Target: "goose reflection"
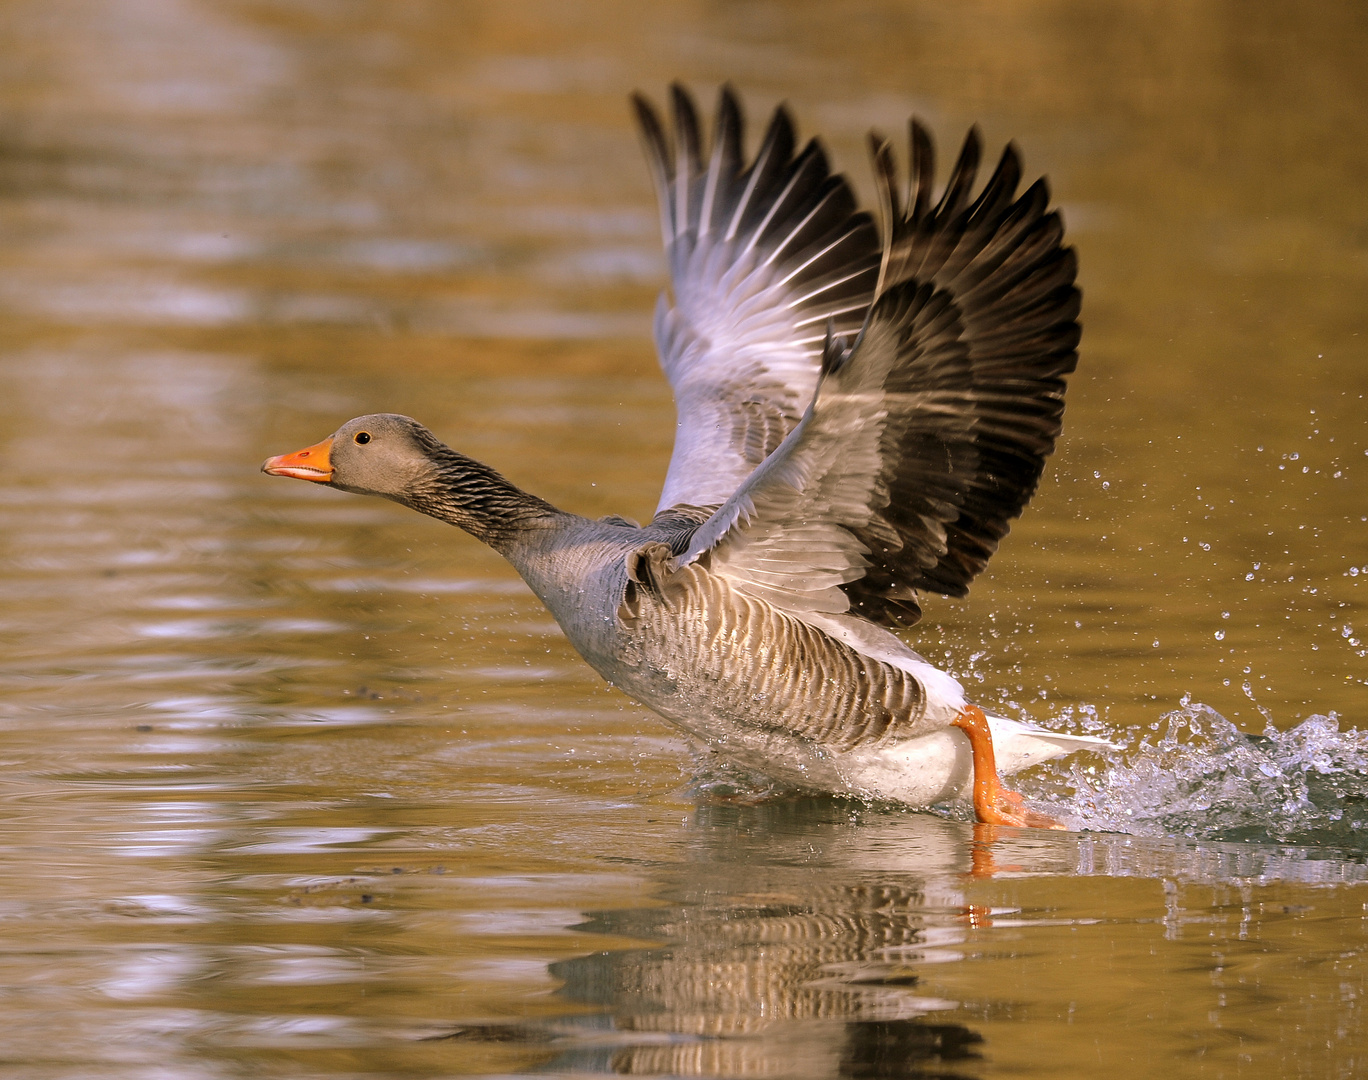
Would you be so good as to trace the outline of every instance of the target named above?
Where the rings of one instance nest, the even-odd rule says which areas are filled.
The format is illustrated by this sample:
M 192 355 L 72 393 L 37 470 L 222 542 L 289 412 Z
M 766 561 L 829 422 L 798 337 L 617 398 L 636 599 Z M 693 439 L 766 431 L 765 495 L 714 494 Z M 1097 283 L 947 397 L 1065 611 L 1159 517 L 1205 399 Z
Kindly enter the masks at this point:
M 939 942 L 923 893 L 892 885 L 835 886 L 803 897 L 792 896 L 782 880 L 767 880 L 752 893 L 708 896 L 709 886 L 680 888 L 677 901 L 662 908 L 604 912 L 578 927 L 584 931 L 661 941 L 659 946 L 605 951 L 551 965 L 551 973 L 564 981 L 562 996 L 604 1010 L 624 1044 L 600 1050 L 608 1070 L 619 1075 L 749 1076 L 917 1076 L 930 1063 L 976 1057 L 980 1037 L 962 1025 L 935 1021 L 935 1015 L 956 1003 L 923 994 L 915 967 Z
M 1026 923 L 1063 919 L 1079 926 L 1096 923 L 1085 886 L 1077 904 L 1031 912 L 984 907 L 983 878 L 1021 875 L 1055 881 L 1100 876 L 1195 884 L 1248 886 L 1249 881 L 1331 884 L 1368 880 L 1362 859 L 1329 859 L 1322 849 L 994 828 L 883 807 L 824 799 L 702 805 L 694 811 L 668 864 L 617 859 L 650 880 L 651 904 L 587 913 L 574 929 L 613 946 L 549 965 L 558 983 L 553 1019 L 500 1025 L 467 1025 L 438 1037 L 466 1057 L 473 1051 L 516 1057 L 523 1072 L 716 1078 L 775 1077 L 792 1078 L 865 1077 L 875 1079 L 975 1076 L 993 1048 L 971 1024 L 999 1006 L 982 998 L 982 957 Z M 1177 936 L 1188 921 L 1209 925 L 1207 902 L 1189 916 L 1175 886 L 1137 916 Z M 968 975 L 959 964 L 979 966 L 979 994 L 973 1002 L 952 1000 Z
M 955 960 L 980 915 L 967 901 L 960 886 L 974 868 L 972 825 L 919 815 L 871 813 L 834 800 L 778 801 L 755 807 L 704 806 L 695 813 L 685 860 L 656 870 L 658 905 L 589 913 L 573 930 L 639 942 L 554 963 L 549 971 L 562 983 L 558 997 L 588 1011 L 522 1032 L 546 1053 L 537 1070 L 644 1076 L 733 1077 L 877 1077 L 972 1076 L 984 1042 L 976 1031 L 946 1016 L 959 1005 L 926 988 L 926 966 Z M 458 1031 L 458 1039 L 516 1039 L 507 1028 Z

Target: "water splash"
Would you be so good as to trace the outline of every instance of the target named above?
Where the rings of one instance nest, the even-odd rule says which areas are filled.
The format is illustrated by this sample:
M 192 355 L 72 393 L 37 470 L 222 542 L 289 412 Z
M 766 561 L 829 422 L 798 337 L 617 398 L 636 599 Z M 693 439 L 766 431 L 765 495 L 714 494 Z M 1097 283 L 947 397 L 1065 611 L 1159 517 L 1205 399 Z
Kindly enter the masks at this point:
M 1075 829 L 1222 840 L 1320 845 L 1368 853 L 1368 731 L 1341 731 L 1336 716 L 1315 715 L 1285 733 L 1268 724 L 1261 735 L 1246 734 L 1210 707 L 1185 700 L 1182 708 L 1165 715 L 1148 730 L 1109 736 L 1126 746 L 1118 761 L 1102 767 L 1075 760 L 1050 765 L 1029 794 Z
M 1059 818 L 1072 830 L 1148 837 L 1322 847 L 1357 860 L 1368 858 L 1368 731 L 1341 730 L 1336 714 L 1313 716 L 1286 732 L 1267 723 L 1262 734 L 1247 734 L 1209 706 L 1184 699 L 1181 708 L 1165 714 L 1147 728 L 1114 729 L 1088 705 L 1056 715 L 1046 726 L 1056 730 L 1100 736 L 1121 747 L 1105 754 L 1081 753 L 1044 764 L 1010 779 L 1034 807 Z M 696 745 L 685 794 L 703 803 L 757 804 L 795 794 L 776 780 Z M 970 822 L 974 813 L 966 801 L 932 807 L 939 816 Z

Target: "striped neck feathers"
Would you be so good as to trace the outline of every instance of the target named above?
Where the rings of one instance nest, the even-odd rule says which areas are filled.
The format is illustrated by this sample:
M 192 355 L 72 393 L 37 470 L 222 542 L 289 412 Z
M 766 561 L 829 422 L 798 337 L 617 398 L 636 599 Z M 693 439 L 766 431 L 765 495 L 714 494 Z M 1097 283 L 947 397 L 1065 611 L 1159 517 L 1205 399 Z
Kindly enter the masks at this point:
M 455 451 L 424 431 L 419 437 L 425 455 L 431 466 L 412 481 L 397 500 L 418 511 L 461 528 L 497 550 L 501 550 L 530 530 L 542 528 L 565 515 L 547 502 L 520 489 L 492 468 Z

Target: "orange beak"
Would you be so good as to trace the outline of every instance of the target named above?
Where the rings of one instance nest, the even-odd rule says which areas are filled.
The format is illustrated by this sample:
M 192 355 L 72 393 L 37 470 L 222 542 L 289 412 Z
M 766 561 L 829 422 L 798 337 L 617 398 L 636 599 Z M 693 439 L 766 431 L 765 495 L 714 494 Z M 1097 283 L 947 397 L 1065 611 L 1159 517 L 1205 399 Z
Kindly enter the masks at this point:
M 330 436 L 319 443 L 291 453 L 268 458 L 262 465 L 262 471 L 272 475 L 285 476 L 325 483 L 331 480 L 334 471 L 329 457 L 334 439 Z

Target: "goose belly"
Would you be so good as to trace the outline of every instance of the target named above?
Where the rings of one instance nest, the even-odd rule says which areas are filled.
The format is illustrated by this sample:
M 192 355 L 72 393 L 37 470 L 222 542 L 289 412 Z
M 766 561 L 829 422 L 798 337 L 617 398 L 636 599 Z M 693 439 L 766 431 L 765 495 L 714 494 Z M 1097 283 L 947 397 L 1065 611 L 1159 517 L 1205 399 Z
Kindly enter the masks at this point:
M 797 787 L 899 798 L 868 789 L 853 766 L 871 755 L 880 762 L 884 750 L 941 729 L 941 723 L 927 717 L 925 688 L 909 673 L 863 654 L 814 627 L 731 587 L 727 581 L 692 565 L 677 572 L 657 591 L 640 590 L 624 623 L 620 662 L 609 677 L 635 698 L 739 763 Z

